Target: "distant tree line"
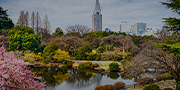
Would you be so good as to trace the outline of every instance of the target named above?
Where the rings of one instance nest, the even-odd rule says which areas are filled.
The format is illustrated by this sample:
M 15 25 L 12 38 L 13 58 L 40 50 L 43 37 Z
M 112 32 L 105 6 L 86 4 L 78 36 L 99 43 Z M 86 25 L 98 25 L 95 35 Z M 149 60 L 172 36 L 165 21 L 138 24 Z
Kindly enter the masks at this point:
M 19 17 L 18 22 L 17 20 L 16 26 L 29 26 L 27 27 L 31 26 L 34 31 L 37 35 L 41 36 L 41 39 L 46 39 L 48 38 L 48 34 L 52 33 L 51 32 L 51 28 L 49 20 L 47 14 L 46 14 L 44 19 L 42 23 L 41 18 L 38 12 L 36 14 L 33 12 L 32 11 L 31 17 L 30 19 L 29 14 L 27 10 L 26 13 L 23 11 L 21 11 Z

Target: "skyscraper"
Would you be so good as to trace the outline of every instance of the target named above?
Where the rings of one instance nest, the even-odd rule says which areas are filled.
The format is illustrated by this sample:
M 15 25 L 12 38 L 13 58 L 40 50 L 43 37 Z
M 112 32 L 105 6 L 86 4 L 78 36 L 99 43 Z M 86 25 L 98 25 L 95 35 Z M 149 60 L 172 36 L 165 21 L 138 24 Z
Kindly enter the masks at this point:
M 139 36 L 143 36 L 142 35 L 146 30 L 146 23 L 141 23 L 143 22 L 139 23 L 135 23 L 134 26 L 134 31 L 135 35 Z
M 102 31 L 102 17 L 100 5 L 99 0 L 96 0 L 94 10 L 92 16 L 92 27 L 93 31 L 98 31 L 98 30 Z
M 130 23 L 122 21 L 120 25 L 120 32 L 124 32 L 130 34 L 131 33 L 130 29 L 131 29 Z

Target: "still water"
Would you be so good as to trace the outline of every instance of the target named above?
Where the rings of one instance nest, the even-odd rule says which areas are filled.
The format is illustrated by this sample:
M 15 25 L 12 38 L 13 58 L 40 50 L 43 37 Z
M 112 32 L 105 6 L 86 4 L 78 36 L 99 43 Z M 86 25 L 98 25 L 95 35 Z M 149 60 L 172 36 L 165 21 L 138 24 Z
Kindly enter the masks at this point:
M 76 69 L 68 69 L 50 68 L 35 68 L 33 69 L 36 73 L 36 74 L 44 78 L 41 79 L 43 80 L 41 81 L 46 82 L 46 87 L 42 89 L 45 90 L 93 90 L 98 86 L 109 84 L 112 84 L 117 81 L 122 81 L 126 83 L 126 85 L 129 85 L 134 84 L 134 80 L 132 79 L 128 79 L 122 75 L 121 75 L 117 73 L 103 73 L 96 71 L 92 70 Z

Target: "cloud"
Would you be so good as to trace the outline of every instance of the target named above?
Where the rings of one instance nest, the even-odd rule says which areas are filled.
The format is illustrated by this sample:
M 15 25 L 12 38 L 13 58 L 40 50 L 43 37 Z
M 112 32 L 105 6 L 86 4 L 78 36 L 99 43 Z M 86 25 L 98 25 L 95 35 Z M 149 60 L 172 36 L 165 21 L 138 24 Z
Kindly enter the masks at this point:
M 8 9 L 8 13 L 12 19 L 14 23 L 16 23 L 18 19 L 21 10 L 28 11 L 31 16 L 32 11 L 36 12 L 40 12 L 39 13 L 43 22 L 43 20 L 46 14 L 47 14 L 53 30 L 58 27 L 64 28 L 69 25 L 79 24 L 86 25 L 90 27 L 92 27 L 92 14 L 94 6 L 95 0 L 4 0 L 0 2 L 2 6 L 4 9 Z M 103 28 L 108 27 L 113 29 L 111 30 L 118 31 L 119 29 L 119 25 L 123 19 L 123 21 L 125 21 L 129 22 L 133 24 L 137 22 L 142 22 L 147 23 L 147 27 L 155 27 L 160 28 L 161 25 L 163 25 L 162 20 L 162 18 L 171 16 L 173 17 L 179 15 L 174 14 L 171 10 L 167 10 L 164 6 L 161 5 L 160 0 L 100 0 L 101 8 L 102 8 L 103 20 Z

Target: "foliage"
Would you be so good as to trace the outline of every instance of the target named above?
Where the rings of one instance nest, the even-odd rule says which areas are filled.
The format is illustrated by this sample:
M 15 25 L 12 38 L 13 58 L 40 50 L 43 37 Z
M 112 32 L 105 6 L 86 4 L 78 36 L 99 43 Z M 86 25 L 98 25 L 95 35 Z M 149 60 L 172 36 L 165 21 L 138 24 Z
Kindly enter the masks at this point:
M 97 90 L 102 90 L 104 86 L 98 86 L 94 89 Z
M 78 66 L 78 68 L 84 68 L 84 64 L 82 63 L 81 62 Z
M 140 80 L 139 78 L 138 83 L 142 85 L 149 84 L 153 82 L 153 78 L 147 77 L 141 79 Z
M 88 53 L 92 51 L 92 49 L 89 45 L 85 45 L 79 49 L 75 51 L 74 56 L 76 60 L 86 60 L 88 55 L 85 53 Z
M 168 29 L 172 31 L 178 32 L 180 29 L 179 22 L 180 24 L 180 19 L 178 19 L 174 17 L 175 18 L 170 17 L 168 18 L 164 18 L 165 21 L 164 21 L 167 26 L 168 24 Z M 180 4 L 179 0 L 169 0 L 165 2 L 162 2 L 162 4 L 166 6 L 166 7 L 171 9 L 172 11 L 178 13 L 176 14 L 180 14 Z
M 6 49 L 4 47 L 0 47 L 0 61 L 1 59 L 0 64 L 0 88 L 4 90 L 12 90 L 10 89 L 15 90 L 15 89 L 18 90 L 23 90 L 27 89 L 29 90 L 36 89 L 40 90 L 41 88 L 45 86 L 44 84 L 38 81 L 35 81 L 41 79 L 38 77 L 28 69 L 27 65 L 31 65 L 27 62 L 24 62 L 23 59 L 19 59 L 19 60 L 15 58 L 13 52 L 6 52 Z
M 164 73 L 161 77 L 162 80 L 173 79 L 173 76 L 172 75 L 168 73 Z
M 78 65 L 78 69 L 79 68 L 83 69 L 81 68 L 86 69 L 95 69 L 93 68 L 100 66 L 96 63 L 97 64 L 93 64 L 90 62 L 83 62 L 85 63 L 81 63 Z
M 57 27 L 54 33 L 53 34 L 53 35 L 57 35 L 58 37 L 62 37 L 60 36 L 64 35 L 63 30 L 61 28 Z
M 125 83 L 121 81 L 116 81 L 113 85 L 115 89 L 115 90 L 118 89 L 116 90 L 123 89 L 125 88 Z
M 0 33 L 1 33 L 3 29 L 4 29 L 4 30 L 13 28 L 14 25 L 11 19 L 9 17 L 8 19 L 7 10 L 3 10 L 3 7 L 0 6 Z
M 27 62 L 34 63 L 38 61 L 42 61 L 43 60 L 42 53 L 38 52 L 38 54 L 36 54 L 32 52 L 33 53 L 25 53 L 25 56 L 24 61 Z
M 154 84 L 150 84 L 148 85 L 144 85 L 146 86 L 142 89 L 145 90 L 159 90 L 160 88 L 158 85 Z
M 109 70 L 112 71 L 118 71 L 119 65 L 117 62 L 113 62 L 109 64 Z
M 53 41 L 51 41 L 49 45 L 45 47 L 43 51 L 43 55 L 42 55 L 44 59 L 44 63 L 45 61 L 46 63 L 52 61 L 53 59 L 54 54 L 55 56 L 55 52 L 58 48 L 57 43 Z
M 120 35 L 126 36 L 126 33 L 120 33 L 122 32 L 117 33 L 112 31 L 108 32 L 104 31 L 96 31 L 94 32 L 87 33 L 82 35 L 84 36 L 82 36 L 85 41 L 91 42 L 96 38 L 102 38 L 106 36 L 113 35 L 117 36 Z
M 112 85 L 108 84 L 103 86 L 103 90 L 111 90 L 115 87 Z
M 32 29 L 33 28 L 31 28 L 24 26 L 16 26 L 13 30 L 9 31 L 8 36 L 9 34 L 9 41 L 10 41 L 8 50 L 33 50 L 33 51 L 37 50 L 38 47 L 40 43 L 40 37 L 36 35 Z
M 61 51 L 61 49 L 57 49 L 59 50 L 56 50 L 54 56 L 53 54 L 53 59 L 56 59 L 56 62 L 63 60 L 69 60 L 70 57 L 68 52 L 64 51 Z

